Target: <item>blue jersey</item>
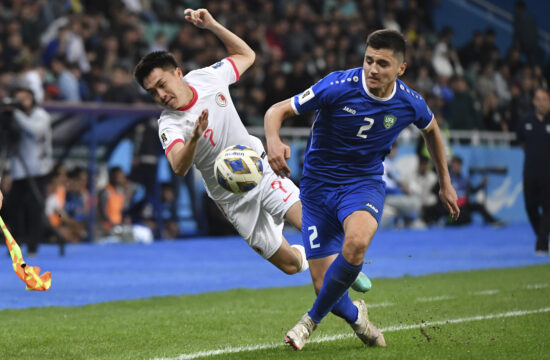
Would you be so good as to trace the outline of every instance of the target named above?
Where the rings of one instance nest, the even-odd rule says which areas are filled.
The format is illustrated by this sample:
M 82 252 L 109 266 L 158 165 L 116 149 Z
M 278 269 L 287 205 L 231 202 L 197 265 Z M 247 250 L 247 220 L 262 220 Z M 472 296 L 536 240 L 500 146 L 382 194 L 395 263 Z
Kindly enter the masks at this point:
M 380 98 L 368 93 L 362 67 L 349 70 L 333 72 L 302 93 L 293 97 L 291 103 L 295 113 L 299 114 L 315 110 L 314 122 L 308 141 L 303 170 L 303 179 L 321 181 L 334 184 L 351 183 L 363 180 L 383 178 L 383 161 L 400 132 L 412 123 L 422 130 L 428 127 L 433 118 L 433 114 L 422 97 L 398 79 L 389 98 Z

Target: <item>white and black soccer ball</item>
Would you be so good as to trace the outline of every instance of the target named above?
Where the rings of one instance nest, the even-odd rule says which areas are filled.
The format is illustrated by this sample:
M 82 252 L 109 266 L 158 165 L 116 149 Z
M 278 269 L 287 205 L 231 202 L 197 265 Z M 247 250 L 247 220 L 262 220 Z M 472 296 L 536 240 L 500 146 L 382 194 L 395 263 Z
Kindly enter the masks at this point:
M 241 145 L 235 145 L 227 148 L 218 154 L 215 162 L 214 171 L 216 179 L 220 186 L 229 191 L 235 193 L 242 193 L 250 191 L 258 185 L 263 175 L 263 165 L 260 156 L 254 150 L 249 147 Z

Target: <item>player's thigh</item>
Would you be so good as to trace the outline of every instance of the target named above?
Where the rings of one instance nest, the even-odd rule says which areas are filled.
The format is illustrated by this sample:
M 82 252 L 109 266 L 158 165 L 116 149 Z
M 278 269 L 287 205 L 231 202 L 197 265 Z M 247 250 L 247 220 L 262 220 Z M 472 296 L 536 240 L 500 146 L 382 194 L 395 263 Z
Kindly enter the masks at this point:
M 234 227 L 242 238 L 247 242 L 250 247 L 266 259 L 270 258 L 280 248 L 282 241 L 282 231 L 283 221 L 276 222 L 274 218 L 266 211 L 262 208 L 261 199 L 257 194 L 249 194 L 233 202 L 218 205 L 228 220 Z
M 300 193 L 299 188 L 288 178 L 280 178 L 273 172 L 271 168 L 266 168 L 264 175 L 260 184 L 261 188 L 260 190 L 262 209 L 272 215 L 276 222 L 282 222 L 291 208 L 296 212 L 296 206 L 293 206 L 300 201 L 299 197 Z M 296 216 L 293 216 L 291 223 L 295 226 L 299 226 L 299 221 L 297 221 Z
M 353 246 L 366 250 L 380 223 L 383 211 L 385 192 L 385 186 L 382 181 L 374 180 L 368 180 L 357 183 L 343 186 L 339 194 L 338 209 L 338 219 L 342 222 L 345 235 L 345 242 Z
M 302 238 L 306 254 L 307 260 L 323 258 L 334 254 L 338 254 L 341 250 L 344 238 L 344 234 L 343 229 L 334 211 L 334 205 L 326 201 L 326 197 L 322 195 L 312 198 L 302 197 Z

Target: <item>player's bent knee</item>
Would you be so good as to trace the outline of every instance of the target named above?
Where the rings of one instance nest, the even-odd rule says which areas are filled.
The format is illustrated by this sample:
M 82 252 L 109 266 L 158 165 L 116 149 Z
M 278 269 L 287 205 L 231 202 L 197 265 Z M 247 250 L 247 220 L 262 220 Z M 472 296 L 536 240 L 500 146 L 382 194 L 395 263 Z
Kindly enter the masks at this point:
M 365 253 L 368 247 L 369 243 L 369 239 L 362 235 L 358 234 L 354 233 L 356 234 L 351 234 L 347 235 L 345 240 L 344 247 L 346 247 L 351 251 L 355 253 Z

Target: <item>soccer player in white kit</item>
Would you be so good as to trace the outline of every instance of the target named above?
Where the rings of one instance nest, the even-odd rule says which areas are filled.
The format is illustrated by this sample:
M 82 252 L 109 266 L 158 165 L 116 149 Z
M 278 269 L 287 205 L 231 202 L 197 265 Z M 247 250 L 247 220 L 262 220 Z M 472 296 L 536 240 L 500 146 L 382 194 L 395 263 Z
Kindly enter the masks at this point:
M 248 133 L 237 113 L 230 96 L 228 86 L 238 81 L 240 76 L 254 63 L 255 52 L 241 39 L 217 22 L 206 9 L 188 10 L 184 11 L 187 20 L 197 26 L 212 31 L 222 42 L 230 55 L 214 65 L 189 72 L 184 76 L 172 55 L 162 51 L 150 53 L 143 58 L 135 68 L 135 77 L 140 84 L 164 109 L 159 120 L 159 136 L 167 158 L 174 172 L 184 177 L 193 164 L 201 173 L 208 194 L 218 205 L 220 209 L 249 245 L 263 257 L 289 275 L 306 270 L 308 265 L 302 245 L 290 246 L 281 233 L 285 219 L 299 229 L 301 228 L 301 204 L 299 198 L 299 190 L 294 183 L 287 178 L 279 178 L 269 167 L 261 141 Z M 223 149 L 233 145 L 247 145 L 263 157 L 264 174 L 260 183 L 255 189 L 243 194 L 234 194 L 224 189 L 217 183 L 213 170 L 216 157 Z
M 198 27 L 212 31 L 222 42 L 230 55 L 212 66 L 188 72 L 184 77 L 172 54 L 164 51 L 153 52 L 142 58 L 136 67 L 134 75 L 139 84 L 164 108 L 159 120 L 159 137 L 168 160 L 175 173 L 184 177 L 193 164 L 200 171 L 208 193 L 250 247 L 285 273 L 290 274 L 304 271 L 309 268 L 302 245 L 290 246 L 282 234 L 285 219 L 301 230 L 302 211 L 298 188 L 290 179 L 278 177 L 272 170 L 267 160 L 262 142 L 247 132 L 233 104 L 228 89 L 254 62 L 255 53 L 244 41 L 217 22 L 206 9 L 185 9 L 186 19 Z M 257 187 L 244 194 L 235 194 L 221 188 L 214 175 L 214 165 L 216 157 L 224 148 L 235 145 L 245 145 L 251 147 L 262 157 L 264 172 L 261 182 Z M 354 289 L 364 292 L 370 289 L 370 281 L 362 272 L 354 285 Z

